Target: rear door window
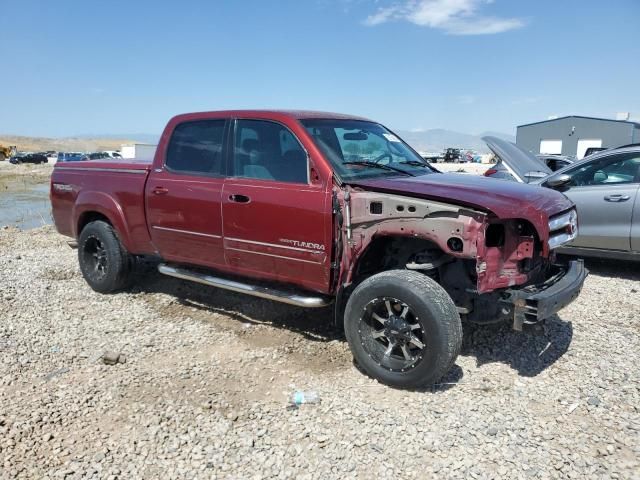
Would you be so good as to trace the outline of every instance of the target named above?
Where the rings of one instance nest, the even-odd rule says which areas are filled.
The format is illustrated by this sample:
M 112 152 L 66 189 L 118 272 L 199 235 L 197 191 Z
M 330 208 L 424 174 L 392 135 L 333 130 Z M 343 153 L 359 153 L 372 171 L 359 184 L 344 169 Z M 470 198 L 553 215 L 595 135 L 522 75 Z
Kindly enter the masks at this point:
M 224 162 L 223 151 L 224 136 L 226 120 L 221 119 L 203 120 L 182 123 L 176 126 L 173 133 L 168 147 L 165 166 L 168 170 L 176 173 L 217 176 L 223 174 L 223 166 Z

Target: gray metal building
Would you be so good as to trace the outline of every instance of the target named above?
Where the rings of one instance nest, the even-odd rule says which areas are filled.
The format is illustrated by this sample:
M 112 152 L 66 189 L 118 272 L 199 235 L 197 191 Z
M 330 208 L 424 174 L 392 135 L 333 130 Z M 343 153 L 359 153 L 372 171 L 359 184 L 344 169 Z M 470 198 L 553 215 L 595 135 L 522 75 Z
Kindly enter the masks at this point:
M 640 143 L 640 123 L 626 120 L 617 120 L 578 116 L 567 116 L 518 126 L 516 141 L 517 145 L 533 153 L 558 154 L 574 156 L 581 159 L 588 147 L 615 147 L 633 143 Z

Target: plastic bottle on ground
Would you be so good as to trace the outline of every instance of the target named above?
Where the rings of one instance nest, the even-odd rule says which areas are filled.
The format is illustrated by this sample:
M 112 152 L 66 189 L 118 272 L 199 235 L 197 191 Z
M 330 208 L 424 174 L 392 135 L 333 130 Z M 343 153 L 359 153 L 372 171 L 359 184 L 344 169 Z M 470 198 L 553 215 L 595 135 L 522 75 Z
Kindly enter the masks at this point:
M 291 394 L 289 400 L 292 405 L 299 406 L 303 404 L 320 404 L 320 397 L 318 393 L 314 391 L 296 391 Z

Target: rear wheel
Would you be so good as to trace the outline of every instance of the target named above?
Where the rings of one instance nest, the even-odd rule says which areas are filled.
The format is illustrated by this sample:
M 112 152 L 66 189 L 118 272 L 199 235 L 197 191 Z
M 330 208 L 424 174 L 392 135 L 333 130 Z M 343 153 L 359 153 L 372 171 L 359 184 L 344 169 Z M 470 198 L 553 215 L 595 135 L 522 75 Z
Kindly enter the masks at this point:
M 440 380 L 452 367 L 460 350 L 462 339 L 462 327 L 456 307 L 446 291 L 432 279 L 418 272 L 403 270 L 394 270 L 380 273 L 367 279 L 356 288 L 349 299 L 345 312 L 345 333 L 356 362 L 367 374 L 383 383 L 403 388 L 413 388 L 433 384 Z
M 0 152 L 0 161 L 4 161 L 6 158 L 5 154 L 2 152 Z
M 78 241 L 78 255 L 80 267 L 84 278 L 93 290 L 102 293 L 108 293 L 125 288 L 130 284 L 133 259 L 121 243 L 114 228 L 105 221 L 94 221 L 89 223 L 83 228 Z

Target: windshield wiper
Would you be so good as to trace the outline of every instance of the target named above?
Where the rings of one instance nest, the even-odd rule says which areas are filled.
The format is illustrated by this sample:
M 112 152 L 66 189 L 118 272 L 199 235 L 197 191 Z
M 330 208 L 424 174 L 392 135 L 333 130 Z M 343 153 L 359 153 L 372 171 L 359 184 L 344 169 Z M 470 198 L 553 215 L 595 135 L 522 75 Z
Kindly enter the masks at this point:
M 402 169 L 383 164 L 365 161 L 350 161 L 348 162 L 343 162 L 342 165 L 354 165 L 371 166 L 376 168 L 388 170 L 393 171 L 404 174 L 410 176 L 415 176 L 415 175 Z
M 427 168 L 432 168 L 431 166 L 423 162 L 415 160 L 406 160 L 408 161 L 403 161 L 398 163 L 407 164 L 413 166 L 421 166 Z

